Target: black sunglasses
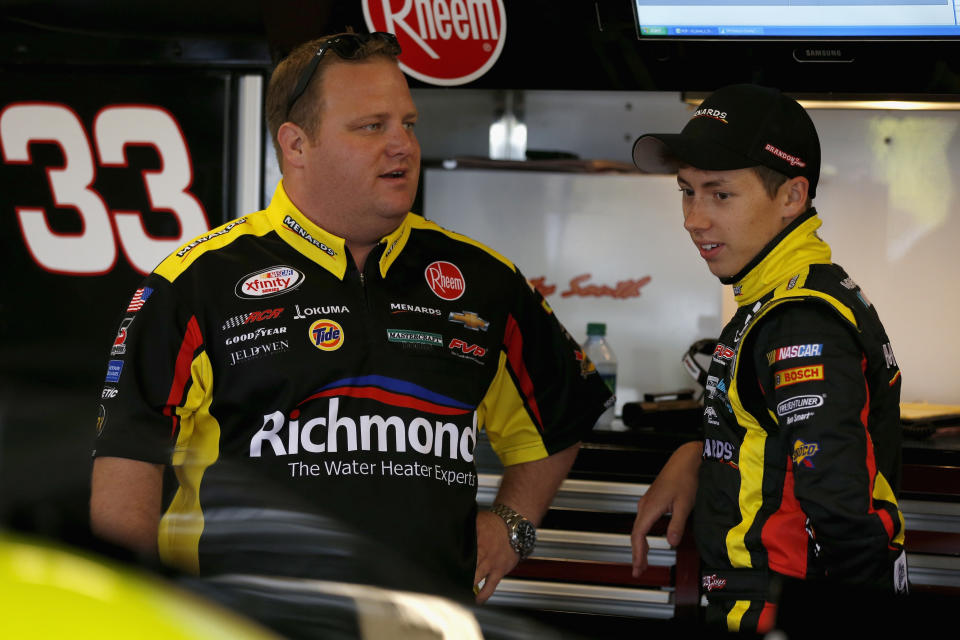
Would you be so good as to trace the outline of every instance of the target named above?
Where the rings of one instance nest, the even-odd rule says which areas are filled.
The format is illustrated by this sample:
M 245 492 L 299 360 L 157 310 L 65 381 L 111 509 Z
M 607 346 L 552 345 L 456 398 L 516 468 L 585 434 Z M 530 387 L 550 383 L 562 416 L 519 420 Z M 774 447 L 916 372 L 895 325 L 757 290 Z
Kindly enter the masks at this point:
M 387 32 L 373 32 L 369 34 L 355 33 L 345 34 L 326 40 L 320 47 L 309 63 L 304 69 L 288 101 L 287 110 L 287 119 L 295 102 L 303 95 L 319 64 L 325 53 L 331 49 L 342 59 L 355 59 L 365 44 L 371 41 L 383 42 L 386 46 L 385 53 L 396 56 L 402 51 L 395 35 Z

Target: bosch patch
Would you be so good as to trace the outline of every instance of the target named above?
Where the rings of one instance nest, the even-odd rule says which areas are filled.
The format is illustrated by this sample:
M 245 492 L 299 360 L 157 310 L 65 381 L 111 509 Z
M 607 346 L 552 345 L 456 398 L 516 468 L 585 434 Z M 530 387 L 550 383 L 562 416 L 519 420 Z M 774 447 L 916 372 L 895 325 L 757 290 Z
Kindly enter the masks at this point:
M 777 389 L 794 384 L 824 379 L 824 368 L 822 364 L 812 365 L 787 369 L 774 374 L 774 388 Z

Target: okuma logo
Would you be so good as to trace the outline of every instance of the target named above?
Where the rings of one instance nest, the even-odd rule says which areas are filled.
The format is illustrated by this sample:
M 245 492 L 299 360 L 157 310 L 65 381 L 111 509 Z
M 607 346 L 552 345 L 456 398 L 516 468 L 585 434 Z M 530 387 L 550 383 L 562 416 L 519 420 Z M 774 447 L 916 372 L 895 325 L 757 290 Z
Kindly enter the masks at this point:
M 465 84 L 482 76 L 496 63 L 505 43 L 506 31 L 506 15 L 503 0 L 362 0 L 362 6 L 366 24 L 370 31 L 383 31 L 395 34 L 402 48 L 399 58 L 400 68 L 410 76 L 427 83 L 445 86 Z

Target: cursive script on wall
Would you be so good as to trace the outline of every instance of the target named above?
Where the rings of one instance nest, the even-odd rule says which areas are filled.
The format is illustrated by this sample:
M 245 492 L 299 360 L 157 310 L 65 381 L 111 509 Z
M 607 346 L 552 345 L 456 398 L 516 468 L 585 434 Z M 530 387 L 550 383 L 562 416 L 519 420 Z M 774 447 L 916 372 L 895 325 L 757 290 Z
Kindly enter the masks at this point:
M 651 277 L 647 276 L 637 279 L 628 279 L 618 281 L 615 286 L 588 283 L 593 275 L 588 273 L 576 276 L 570 280 L 568 288 L 559 295 L 563 297 L 577 296 L 582 297 L 609 297 L 617 299 L 640 297 L 642 288 L 651 282 Z M 530 279 L 531 284 L 545 297 L 549 296 L 556 292 L 557 286 L 553 284 L 547 284 L 545 276 Z

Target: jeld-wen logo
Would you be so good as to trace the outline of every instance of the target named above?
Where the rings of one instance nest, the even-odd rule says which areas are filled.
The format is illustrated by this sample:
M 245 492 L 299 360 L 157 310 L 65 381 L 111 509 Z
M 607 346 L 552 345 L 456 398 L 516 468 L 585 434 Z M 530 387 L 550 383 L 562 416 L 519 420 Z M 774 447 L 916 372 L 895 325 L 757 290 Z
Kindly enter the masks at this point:
M 506 33 L 506 16 L 503 0 L 363 0 L 362 5 L 367 27 L 372 31 L 383 31 L 395 34 L 402 48 L 399 60 L 401 69 L 410 76 L 427 83 L 447 86 L 467 83 L 485 74 L 496 62 L 504 45 Z

